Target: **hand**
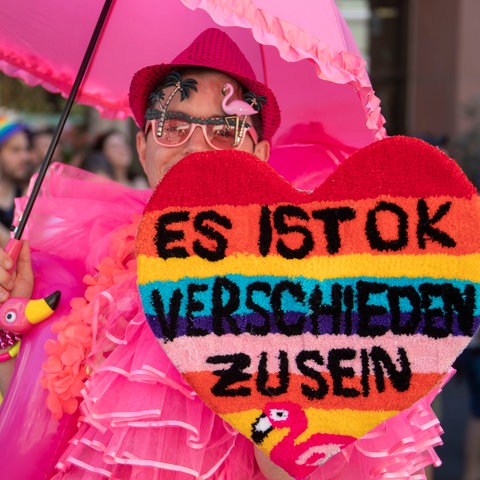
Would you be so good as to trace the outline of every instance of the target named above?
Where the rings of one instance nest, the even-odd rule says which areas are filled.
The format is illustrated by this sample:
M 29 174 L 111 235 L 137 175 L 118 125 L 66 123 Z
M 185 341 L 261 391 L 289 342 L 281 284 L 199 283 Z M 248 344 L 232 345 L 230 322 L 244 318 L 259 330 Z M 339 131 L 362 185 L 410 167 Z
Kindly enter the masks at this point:
M 16 265 L 13 264 L 13 260 L 4 250 L 0 248 L 0 302 L 4 302 L 11 297 L 18 297 L 31 298 L 34 284 L 34 277 L 31 263 L 30 248 L 28 242 L 23 242 L 17 261 Z M 8 361 L 0 363 L 0 394 L 5 395 L 15 368 L 15 358 Z M 0 350 L 1 354 L 6 350 Z
M 29 243 L 24 240 L 15 267 L 12 259 L 4 250 L 0 248 L 0 302 L 4 302 L 11 297 L 18 297 L 31 298 L 34 284 L 34 277 L 32 269 L 30 250 Z

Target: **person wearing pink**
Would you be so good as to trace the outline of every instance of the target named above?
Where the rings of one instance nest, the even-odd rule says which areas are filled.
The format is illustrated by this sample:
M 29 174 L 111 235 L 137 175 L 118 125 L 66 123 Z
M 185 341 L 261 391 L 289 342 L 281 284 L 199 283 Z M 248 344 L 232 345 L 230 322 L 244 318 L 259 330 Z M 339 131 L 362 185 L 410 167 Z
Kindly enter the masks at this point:
M 44 365 L 42 384 L 49 392 L 47 403 L 54 417 L 80 412 L 78 429 L 59 459 L 55 479 L 161 479 L 182 480 L 195 479 L 242 480 L 285 479 L 290 477 L 255 449 L 254 445 L 206 407 L 177 371 L 156 340 L 146 321 L 136 285 L 136 268 L 134 246 L 137 224 L 149 196 L 106 181 L 94 184 L 86 172 L 84 179 L 68 174 L 70 168 L 64 166 L 52 175 L 64 175 L 66 181 L 51 196 L 80 199 L 97 211 L 90 224 L 73 210 L 62 223 L 80 232 L 75 244 L 89 243 L 87 251 L 60 243 L 54 234 L 30 239 L 31 246 L 37 250 L 52 249 L 60 255 L 69 255 L 72 263 L 85 265 L 84 295 L 73 301 L 71 312 L 54 326 L 59 338 L 46 344 L 48 358 Z M 264 162 L 268 160 L 271 139 L 280 123 L 280 111 L 273 92 L 257 80 L 250 65 L 236 44 L 221 30 L 208 29 L 170 63 L 145 67 L 134 75 L 130 90 L 130 103 L 139 131 L 137 135 L 137 151 L 150 185 L 154 187 L 174 165 L 191 153 L 209 150 L 237 149 L 251 153 Z M 424 466 L 437 460 L 431 447 L 438 433 L 438 423 L 429 408 L 433 395 L 415 404 L 389 428 L 382 427 L 371 437 L 328 462 L 312 475 L 312 479 L 338 479 L 381 478 L 384 473 L 421 473 Z M 29 262 L 29 249 L 22 250 L 14 278 L 7 272 L 9 257 L 0 251 L 0 291 L 5 295 L 31 296 L 32 274 Z M 401 445 L 404 438 L 421 440 L 422 445 L 416 449 L 409 447 L 403 455 L 369 454 L 369 447 L 385 450 L 387 435 L 392 445 Z M 228 104 L 239 108 L 237 116 L 225 110 L 225 88 L 227 84 L 234 88 Z M 242 109 L 247 103 L 259 114 L 244 115 Z M 40 199 L 42 211 L 48 217 L 49 201 Z M 98 197 L 92 197 L 93 189 L 103 190 Z M 98 218 L 108 219 L 98 225 Z

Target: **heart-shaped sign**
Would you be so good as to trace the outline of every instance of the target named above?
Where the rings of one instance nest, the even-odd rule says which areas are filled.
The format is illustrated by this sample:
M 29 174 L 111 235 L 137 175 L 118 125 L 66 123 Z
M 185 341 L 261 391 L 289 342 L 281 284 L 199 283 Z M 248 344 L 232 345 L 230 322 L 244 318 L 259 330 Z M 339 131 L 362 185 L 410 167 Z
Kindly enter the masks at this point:
M 404 410 L 437 386 L 479 326 L 480 230 L 480 204 L 476 192 L 454 161 L 424 142 L 408 137 L 393 137 L 372 144 L 350 157 L 313 193 L 297 191 L 268 166 L 247 153 L 233 151 L 194 153 L 173 167 L 157 187 L 142 217 L 137 240 L 139 288 L 146 316 L 158 340 L 181 373 L 206 404 L 269 455 L 271 459 L 296 478 L 304 478 L 326 460 L 382 422 Z

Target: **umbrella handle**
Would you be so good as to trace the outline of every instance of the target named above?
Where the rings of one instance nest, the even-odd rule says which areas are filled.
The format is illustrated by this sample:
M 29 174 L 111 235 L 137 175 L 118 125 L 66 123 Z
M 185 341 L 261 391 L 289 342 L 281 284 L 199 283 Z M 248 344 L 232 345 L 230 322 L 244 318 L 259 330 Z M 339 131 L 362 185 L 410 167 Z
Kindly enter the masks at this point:
M 5 248 L 5 252 L 10 256 L 13 262 L 11 268 L 7 270 L 11 273 L 15 267 L 22 247 L 22 241 L 14 238 L 10 238 Z

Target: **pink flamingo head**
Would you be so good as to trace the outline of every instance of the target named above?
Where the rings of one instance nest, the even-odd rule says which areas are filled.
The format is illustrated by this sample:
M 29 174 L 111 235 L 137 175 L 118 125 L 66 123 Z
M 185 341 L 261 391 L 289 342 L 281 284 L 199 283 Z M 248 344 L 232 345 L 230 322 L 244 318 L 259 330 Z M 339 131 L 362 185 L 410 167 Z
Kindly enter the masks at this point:
M 45 298 L 34 300 L 19 297 L 8 299 L 0 308 L 0 328 L 17 335 L 22 335 L 28 332 L 34 325 L 51 316 L 59 302 L 60 296 L 60 291 L 56 291 Z
M 308 424 L 305 413 L 300 406 L 292 402 L 269 402 L 265 407 L 261 415 L 252 426 L 252 438 L 255 443 L 261 443 L 273 429 L 285 428 L 289 428 L 298 434 L 305 430 Z

